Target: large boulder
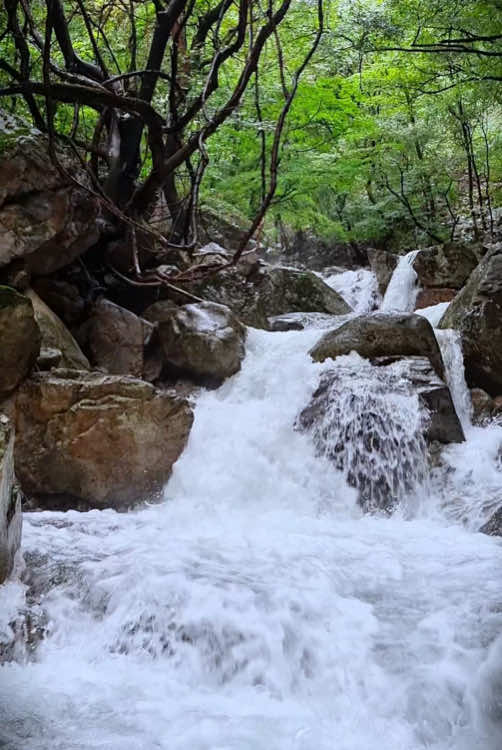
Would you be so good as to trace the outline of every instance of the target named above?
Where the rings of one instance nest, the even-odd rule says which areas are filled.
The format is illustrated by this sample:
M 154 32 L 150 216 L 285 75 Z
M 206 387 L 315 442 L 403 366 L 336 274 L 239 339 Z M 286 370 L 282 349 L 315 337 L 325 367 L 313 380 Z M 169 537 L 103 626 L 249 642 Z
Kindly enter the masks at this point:
M 345 476 L 349 484 L 358 490 L 360 505 L 367 511 L 382 510 L 389 512 L 410 493 L 417 489 L 428 475 L 427 444 L 438 442 L 444 443 L 463 442 L 464 435 L 448 388 L 433 370 L 428 360 L 420 357 L 412 357 L 374 367 L 358 358 L 347 357 L 338 361 L 335 367 L 322 373 L 319 385 L 307 407 L 301 412 L 296 425 L 298 429 L 310 433 L 318 453 L 328 458 Z
M 33 290 L 27 290 L 26 295 L 32 302 L 35 318 L 41 333 L 41 355 L 48 350 L 52 352 L 59 352 L 57 359 L 58 366 L 76 369 L 90 369 L 90 364 L 72 335 L 55 313 L 47 306 Z
M 13 447 L 14 443 L 14 432 L 7 417 L 0 414 L 0 584 L 2 584 L 12 571 L 16 553 L 20 545 L 21 535 L 21 508 L 20 495 L 15 484 Z
M 9 287 L 0 286 L 0 398 L 13 391 L 28 373 L 35 363 L 40 350 L 40 332 L 34 316 L 33 306 L 31 300 Z
M 132 378 L 68 370 L 54 370 L 49 373 L 40 373 L 25 381 L 17 395 L 17 435 L 15 449 L 16 472 L 23 492 L 44 507 L 111 508 L 123 509 L 158 495 L 169 478 L 173 464 L 184 449 L 193 420 L 192 410 L 187 401 L 171 393 L 158 391 L 148 383 Z
M 165 364 L 197 378 L 221 381 L 237 372 L 245 355 L 245 328 L 232 311 L 226 306 L 210 302 L 194 303 L 175 308 L 168 302 L 157 302 L 144 313 L 148 320 L 157 324 L 162 353 Z
M 379 293 L 384 296 L 391 278 L 399 260 L 399 256 L 393 253 L 380 249 L 369 248 L 367 252 L 370 267 L 377 279 Z
M 473 249 L 467 245 L 448 242 L 441 245 L 423 249 L 418 252 L 413 263 L 413 267 L 417 274 L 419 286 L 427 288 L 438 288 L 461 289 L 479 262 Z
M 111 374 L 127 374 L 142 378 L 144 374 L 145 356 L 145 349 L 148 345 L 152 336 L 154 328 L 152 324 L 129 311 L 105 299 L 101 299 L 94 306 L 86 328 L 87 345 L 93 365 Z
M 283 256 L 286 262 L 298 263 L 314 270 L 320 271 L 329 266 L 338 266 L 345 269 L 352 269 L 362 266 L 368 266 L 368 257 L 364 248 L 358 247 L 351 243 L 331 241 L 320 238 L 310 231 L 301 230 L 296 232 L 287 244 L 283 251 Z
M 460 331 L 464 358 L 466 379 L 470 387 L 480 387 L 493 396 L 502 395 L 502 246 L 488 253 L 471 275 L 467 283 L 451 303 L 438 326 L 444 329 L 452 328 Z
M 259 328 L 269 329 L 268 318 L 292 312 L 315 312 L 342 315 L 350 313 L 351 309 L 341 296 L 314 273 L 280 266 L 273 266 L 266 264 L 257 264 L 244 272 L 240 267 L 228 269 L 214 275 L 193 287 L 193 291 L 207 300 L 227 305 L 247 325 Z
M 401 357 L 416 356 L 427 357 L 439 377 L 444 376 L 444 366 L 440 350 L 433 330 L 429 322 L 418 314 L 376 314 L 359 316 L 348 321 L 338 328 L 325 334 L 310 352 L 313 360 L 319 363 L 355 351 L 362 357 L 372 360 L 383 357 Z
M 22 120 L 0 110 L 0 267 L 8 264 L 15 259 L 24 258 L 30 271 L 41 275 L 48 274 L 68 264 L 97 242 L 100 234 L 100 210 L 98 201 L 87 190 L 77 187 L 70 178 L 63 175 L 53 163 L 48 154 L 47 138 L 37 130 L 29 127 Z M 84 186 L 88 184 L 88 178 L 70 151 L 58 147 L 59 161 L 65 169 Z

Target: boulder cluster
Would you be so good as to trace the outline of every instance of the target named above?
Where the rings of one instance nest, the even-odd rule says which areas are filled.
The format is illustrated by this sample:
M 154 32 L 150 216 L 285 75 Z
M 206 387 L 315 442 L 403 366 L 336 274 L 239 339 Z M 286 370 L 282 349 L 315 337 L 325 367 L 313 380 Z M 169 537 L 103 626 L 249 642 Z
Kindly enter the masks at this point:
M 120 510 L 159 496 L 188 440 L 194 417 L 191 396 L 200 388 L 214 388 L 239 371 L 245 354 L 247 325 L 272 331 L 302 328 L 300 313 L 348 316 L 322 337 L 311 353 L 313 361 L 333 360 L 354 350 L 383 368 L 403 358 L 410 363 L 407 380 L 431 413 L 426 439 L 445 443 L 463 441 L 463 432 L 444 378 L 444 365 L 433 330 L 425 319 L 414 314 L 371 314 L 355 317 L 346 300 L 309 268 L 370 266 L 377 276 L 379 294 L 383 295 L 399 258 L 386 250 L 327 244 L 299 232 L 285 255 L 265 263 L 258 250 L 245 254 L 236 266 L 229 263 L 229 251 L 212 240 L 235 248 L 234 229 L 216 221 L 217 232 L 201 231 L 206 242 L 190 261 L 213 265 L 214 273 L 178 289 L 125 284 L 122 249 L 84 171 L 73 155 L 58 145 L 58 168 L 48 155 L 46 137 L 10 115 L 0 115 L 0 541 L 0 584 L 13 568 L 21 531 L 21 497 L 27 508 L 113 508 Z M 450 302 L 439 327 L 457 329 L 461 335 L 468 381 L 480 420 L 502 413 L 502 244 L 447 244 L 418 251 L 413 265 L 421 288 L 416 307 Z M 306 430 L 325 405 L 327 374 L 298 424 Z

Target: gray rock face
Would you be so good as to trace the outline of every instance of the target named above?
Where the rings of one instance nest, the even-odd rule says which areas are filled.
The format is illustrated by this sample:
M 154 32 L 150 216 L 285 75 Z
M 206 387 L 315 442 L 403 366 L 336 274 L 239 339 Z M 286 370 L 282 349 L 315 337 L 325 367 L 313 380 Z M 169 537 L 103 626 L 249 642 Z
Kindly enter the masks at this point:
M 338 266 L 342 268 L 349 269 L 367 265 L 368 258 L 364 249 L 356 247 L 349 243 L 331 242 L 320 238 L 308 231 L 298 231 L 293 236 L 288 246 L 283 252 L 285 261 L 302 264 L 311 269 L 320 271 L 328 266 Z
M 0 115 L 0 136 L 2 147 L 0 151 L 0 268 L 18 258 L 24 258 L 30 271 L 38 275 L 48 274 L 70 263 L 98 240 L 100 232 L 100 213 L 98 203 L 87 191 L 76 187 L 68 178 L 63 177 L 53 164 L 48 155 L 46 137 L 20 120 L 2 111 Z M 60 158 L 65 168 L 85 185 L 87 178 L 70 154 L 61 149 Z
M 444 374 L 444 363 L 432 327 L 426 319 L 416 314 L 382 314 L 366 315 L 351 319 L 340 327 L 325 334 L 310 352 L 313 360 L 319 362 L 355 351 L 363 357 L 372 360 L 379 357 L 398 356 L 402 357 L 413 356 L 426 357 L 441 378 Z
M 28 373 L 36 361 L 40 348 L 40 332 L 34 316 L 32 301 L 9 287 L 0 287 L 0 397 L 4 396 L 13 391 Z
M 77 369 L 90 369 L 90 364 L 70 332 L 58 317 L 40 298 L 33 290 L 28 290 L 26 295 L 32 302 L 35 318 L 41 333 L 41 345 L 44 351 L 44 355 L 47 360 L 47 350 L 58 351 L 62 354 L 57 363 L 62 367 Z
M 502 395 L 502 248 L 497 248 L 485 256 L 464 287 L 450 304 L 439 325 L 440 328 L 451 328 L 459 330 L 461 335 L 466 377 L 469 386 L 482 388 L 492 396 Z
M 15 449 L 16 472 L 23 492 L 45 507 L 106 508 L 123 509 L 158 495 L 169 478 L 173 464 L 184 449 L 193 420 L 192 410 L 187 401 L 174 394 L 156 390 L 152 385 L 132 378 L 69 370 L 54 370 L 49 373 L 40 373 L 25 381 L 17 396 L 17 435 Z
M 502 536 L 502 507 L 500 507 L 483 526 L 478 530 L 482 533 L 492 536 Z
M 371 248 L 367 251 L 370 267 L 377 279 L 378 287 L 379 292 L 383 297 L 399 260 L 399 256 L 393 253 L 390 253 L 384 250 L 376 249 Z
M 446 243 L 442 245 L 424 249 L 419 252 L 414 260 L 413 267 L 418 276 L 418 282 L 421 287 L 432 288 L 440 288 L 461 289 L 479 262 L 473 249 L 465 245 L 454 243 Z
M 165 363 L 198 378 L 208 378 L 220 381 L 238 372 L 245 354 L 245 328 L 228 307 L 210 302 L 191 304 L 173 309 L 169 303 L 158 302 L 145 313 L 151 321 L 157 323 L 162 352 Z
M 143 377 L 145 361 L 145 348 L 151 339 L 154 329 L 152 324 L 129 311 L 105 299 L 101 299 L 94 306 L 87 327 L 87 343 L 93 365 L 111 374 L 132 375 L 136 377 Z
M 193 287 L 193 291 L 204 298 L 229 306 L 244 324 L 269 330 L 268 318 L 292 312 L 316 312 L 341 315 L 351 312 L 350 308 L 340 295 L 312 272 L 262 264 L 256 266 L 245 276 L 239 268 L 226 270 Z
M 15 485 L 13 448 L 14 444 L 14 432 L 6 416 L 0 414 L 0 585 L 4 582 L 12 571 L 16 553 L 20 545 L 21 537 L 21 525 L 22 521 L 20 496 Z

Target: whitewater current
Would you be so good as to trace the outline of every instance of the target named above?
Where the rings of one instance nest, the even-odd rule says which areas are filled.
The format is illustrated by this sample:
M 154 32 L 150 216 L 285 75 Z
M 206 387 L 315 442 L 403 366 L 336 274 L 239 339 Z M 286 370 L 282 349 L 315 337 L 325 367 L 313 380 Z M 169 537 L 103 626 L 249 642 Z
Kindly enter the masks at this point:
M 17 630 L 43 627 L 46 634 L 32 654 L 20 638 L 14 650 L 15 660 L 0 667 L 0 748 L 6 750 L 394 750 L 499 750 L 502 746 L 502 541 L 476 532 L 501 500 L 501 426 L 472 427 L 459 343 L 451 331 L 439 336 L 455 401 L 466 432 L 467 442 L 444 449 L 442 463 L 391 515 L 364 515 L 343 471 L 317 450 L 311 434 L 293 428 L 329 365 L 313 364 L 307 352 L 322 333 L 313 326 L 303 331 L 272 333 L 249 329 L 243 370 L 217 390 L 202 392 L 197 399 L 194 424 L 186 451 L 176 464 L 163 503 L 124 514 L 109 511 L 25 513 L 23 537 L 26 583 L 12 582 L 0 588 L 0 642 Z M 348 390 L 354 382 L 381 381 L 376 369 L 353 353 L 338 364 Z M 417 415 L 417 402 L 399 393 L 391 408 L 405 420 Z M 30 619 L 23 618 L 23 599 L 28 585 Z

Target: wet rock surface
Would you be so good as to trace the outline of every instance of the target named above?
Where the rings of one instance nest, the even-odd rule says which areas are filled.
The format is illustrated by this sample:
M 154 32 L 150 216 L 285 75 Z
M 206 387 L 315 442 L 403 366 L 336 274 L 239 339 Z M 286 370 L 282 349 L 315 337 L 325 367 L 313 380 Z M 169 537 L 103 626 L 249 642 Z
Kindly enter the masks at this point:
M 255 327 L 269 329 L 268 318 L 292 312 L 316 312 L 342 315 L 351 311 L 349 306 L 338 293 L 333 290 L 312 272 L 277 266 L 257 264 L 247 270 L 247 276 L 243 273 L 241 268 L 229 270 L 216 274 L 202 284 L 194 285 L 193 291 L 204 298 L 230 307 L 243 323 Z
M 398 355 L 402 357 L 410 356 L 422 356 L 428 359 L 436 372 L 441 378 L 444 374 L 444 363 L 432 327 L 425 318 L 412 314 L 389 313 L 359 316 L 348 321 L 338 328 L 325 334 L 310 352 L 312 359 L 318 363 L 355 351 L 363 357 L 370 360 L 381 357 Z
M 21 541 L 21 524 L 22 524 L 20 495 L 16 483 L 14 472 L 14 430 L 8 418 L 0 413 L 0 584 L 2 584 L 11 573 L 14 565 L 15 557 Z
M 123 374 L 143 378 L 145 366 L 145 351 L 153 335 L 154 328 L 152 324 L 129 311 L 105 299 L 101 299 L 94 305 L 88 322 L 85 327 L 84 336 L 93 366 L 112 374 Z
M 40 373 L 28 380 L 19 391 L 17 401 L 17 438 L 15 450 L 16 471 L 23 491 L 29 496 L 35 497 L 42 507 L 54 508 L 69 507 L 125 508 L 158 495 L 170 475 L 172 467 L 185 446 L 193 419 L 192 409 L 186 400 L 172 393 L 158 391 L 148 383 L 131 378 L 70 370 L 55 370 L 50 373 Z
M 453 328 L 460 331 L 465 365 L 466 378 L 470 387 L 480 387 L 492 396 L 502 396 L 502 248 L 497 248 L 487 254 L 473 273 L 465 286 L 450 304 L 439 325 L 440 328 Z
M 49 156 L 46 136 L 19 119 L 1 110 L 0 115 L 0 137 L 3 145 L 0 154 L 0 266 L 5 266 L 15 259 L 23 258 L 30 272 L 40 275 L 47 274 L 65 266 L 95 244 L 100 235 L 101 225 L 99 205 L 87 190 L 76 187 L 69 177 L 65 178 L 56 168 Z M 87 181 L 86 175 L 76 163 L 73 155 L 61 149 L 59 156 L 64 168 L 85 185 Z
M 168 367 L 173 367 L 198 379 L 207 378 L 217 383 L 238 372 L 245 354 L 246 329 L 228 307 L 210 302 L 196 303 L 174 308 L 168 303 L 158 302 L 146 311 L 149 320 L 156 324 L 164 364 Z

